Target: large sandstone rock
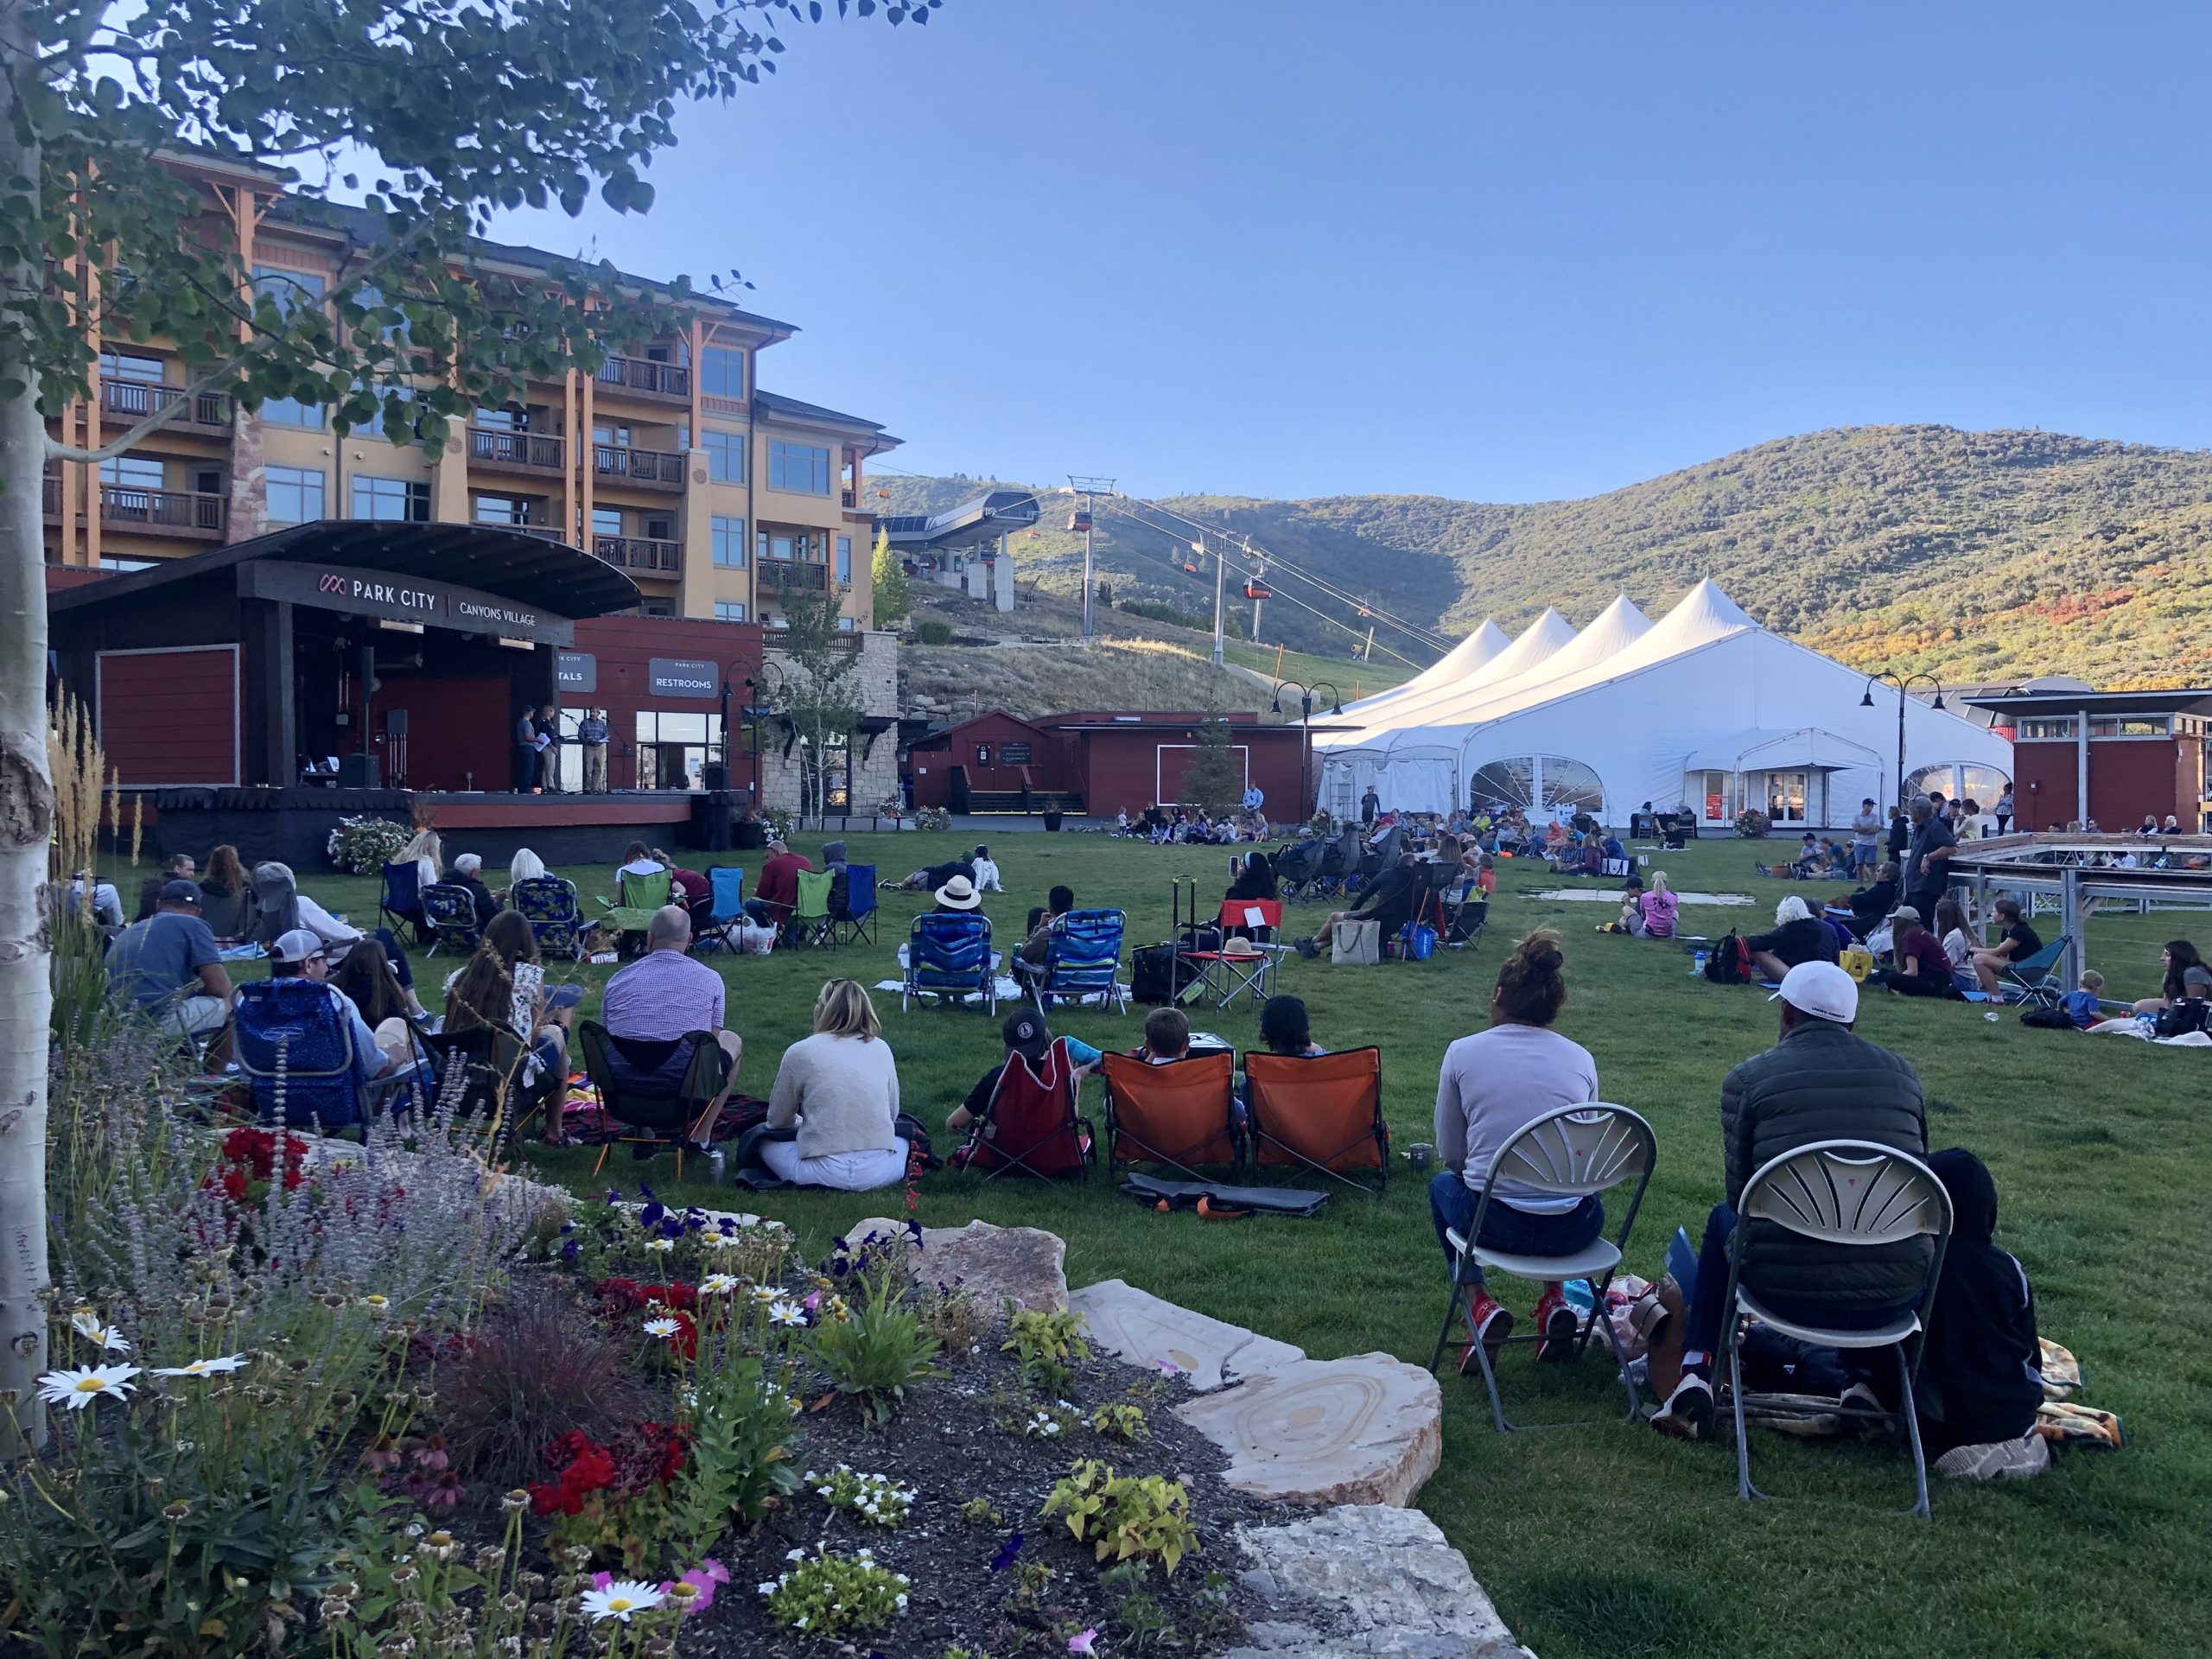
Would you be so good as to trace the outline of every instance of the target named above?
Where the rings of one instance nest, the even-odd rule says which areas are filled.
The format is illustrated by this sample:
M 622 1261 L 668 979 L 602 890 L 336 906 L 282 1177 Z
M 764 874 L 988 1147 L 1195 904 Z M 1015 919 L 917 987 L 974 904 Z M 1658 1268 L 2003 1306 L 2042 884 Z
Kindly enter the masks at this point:
M 1405 1505 L 1435 1471 L 1440 1457 L 1441 1395 L 1432 1374 L 1380 1352 L 1329 1361 L 1301 1359 L 1178 1407 L 1178 1414 L 1225 1450 L 1233 1460 L 1224 1478 L 1237 1489 L 1291 1503 Z
M 994 1314 L 1009 1300 L 1020 1308 L 1060 1312 L 1068 1308 L 1068 1294 L 1064 1269 L 1065 1243 L 1057 1235 L 1031 1227 L 1001 1228 L 979 1220 L 958 1229 L 924 1229 L 919 1247 L 910 1253 L 910 1268 L 919 1284 L 963 1287 Z M 844 1235 L 854 1247 L 872 1234 L 887 1234 L 912 1239 L 904 1224 L 882 1217 L 867 1217 Z
M 1463 1555 L 1450 1547 L 1433 1522 L 1416 1510 L 1344 1505 L 1278 1527 L 1237 1529 L 1235 1538 L 1251 1564 L 1241 1578 L 1266 1605 L 1270 1617 L 1253 1621 L 1248 1633 L 1251 1645 L 1230 1650 L 1224 1659 L 1366 1659 L 1371 1656 L 1405 1656 L 1408 1659 L 1533 1659 L 1513 1637 L 1474 1579 Z
M 1116 1279 L 1075 1290 L 1069 1297 L 1069 1306 L 1084 1314 L 1095 1346 L 1134 1365 L 1149 1369 L 1174 1368 L 1197 1393 L 1211 1392 L 1234 1382 L 1305 1359 L 1300 1349 L 1178 1306 Z

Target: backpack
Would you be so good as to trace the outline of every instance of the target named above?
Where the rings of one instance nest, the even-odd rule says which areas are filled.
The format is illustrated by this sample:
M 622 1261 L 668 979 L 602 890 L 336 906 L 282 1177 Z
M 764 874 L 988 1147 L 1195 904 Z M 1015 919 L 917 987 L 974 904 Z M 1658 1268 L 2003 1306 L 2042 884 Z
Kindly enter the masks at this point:
M 1195 975 L 1195 968 L 1181 957 L 1173 944 L 1169 944 L 1134 950 L 1131 959 L 1131 999 L 1141 1004 L 1158 1006 L 1172 1004 Z
M 1754 971 L 1748 946 L 1733 929 L 1716 943 L 1708 955 L 1704 970 L 1706 977 L 1712 982 L 1726 985 L 1749 984 L 1753 982 Z
M 2154 1023 L 2154 1035 L 2158 1038 L 2170 1038 L 2193 1033 L 2205 1033 L 2212 1024 L 2212 1001 L 2205 999 L 2180 1001 L 2158 1014 Z

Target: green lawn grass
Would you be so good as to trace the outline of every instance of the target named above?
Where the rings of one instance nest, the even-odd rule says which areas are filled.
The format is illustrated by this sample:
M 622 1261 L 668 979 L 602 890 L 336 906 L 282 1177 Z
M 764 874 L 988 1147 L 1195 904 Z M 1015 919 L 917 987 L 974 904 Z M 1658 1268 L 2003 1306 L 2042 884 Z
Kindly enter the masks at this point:
M 2207 1650 L 2207 1491 L 2212 1489 L 2212 1336 L 2198 1229 L 2212 1207 L 2205 1056 L 1986 1020 L 1975 1007 L 1871 999 L 1859 1028 L 1918 1065 L 1929 1093 L 1934 1146 L 1968 1146 L 1991 1165 L 2002 1198 L 1999 1241 L 2021 1256 L 2037 1287 L 2042 1329 L 2082 1357 L 2088 1402 L 2123 1414 L 2132 1443 L 2121 1452 L 2069 1455 L 2044 1479 L 1995 1490 L 1940 1484 L 1932 1525 L 1878 1510 L 1910 1502 L 1908 1475 L 1895 1452 L 1758 1440 L 1754 1454 L 1764 1485 L 1821 1503 L 1741 1506 L 1726 1443 L 1684 1446 L 1614 1421 L 1575 1432 L 1496 1437 L 1479 1384 L 1447 1375 L 1443 1466 L 1418 1500 L 1467 1557 L 1518 1636 L 1541 1655 L 1976 1656 L 2172 1656 Z M 1673 1228 L 1697 1229 L 1720 1188 L 1717 1090 L 1726 1068 L 1773 1040 L 1775 1012 L 1758 994 L 1694 979 L 1677 948 L 1593 933 L 1611 907 L 1535 898 L 1559 881 L 1506 861 L 1486 941 L 1425 963 L 1351 969 L 1293 960 L 1282 987 L 1307 999 L 1319 1042 L 1381 1045 L 1388 1112 L 1398 1147 L 1430 1137 L 1435 1076 L 1444 1045 L 1480 1024 L 1503 942 L 1537 925 L 1565 935 L 1572 994 L 1560 1028 L 1594 1052 L 1606 1097 L 1641 1110 L 1656 1126 L 1661 1155 L 1628 1266 L 1654 1276 Z M 1318 1219 L 1228 1224 L 1153 1214 L 1097 1179 L 1080 1191 L 932 1176 L 919 1198 L 925 1224 L 1035 1224 L 1065 1236 L 1071 1285 L 1113 1276 L 1329 1357 L 1378 1350 L 1425 1363 L 1441 1311 L 1442 1273 L 1421 1183 L 1401 1166 L 1382 1203 L 1340 1195 Z M 1165 937 L 1170 876 L 1190 873 L 1210 896 L 1226 884 L 1224 850 L 1152 848 L 1085 835 L 995 837 L 1007 888 L 986 906 L 1005 941 L 1052 881 L 1129 912 L 1134 943 Z M 880 947 L 726 961 L 731 1021 L 748 1045 L 741 1087 L 766 1095 L 781 1049 L 806 1033 L 813 994 L 824 976 L 893 977 L 892 950 L 922 898 L 886 893 Z M 899 1010 L 880 995 L 909 1109 L 937 1122 L 999 1054 L 995 1028 L 977 1013 Z M 1679 887 L 1754 893 L 1760 910 L 1685 909 L 1684 929 L 1713 934 L 1764 916 L 1789 887 L 1751 876 L 1754 847 L 1716 840 L 1659 858 Z M 1530 1419 L 1616 1414 L 1618 1389 L 1599 1363 L 1536 1373 L 1521 1351 L 1506 1360 L 1506 1387 Z M 2163 938 L 2210 931 L 2195 917 L 2096 922 L 2089 951 L 2116 995 L 2149 994 Z M 752 1200 L 817 1248 L 857 1217 L 896 1208 L 899 1196 L 789 1194 Z M 952 836 L 853 836 L 853 853 L 893 875 L 950 853 Z M 709 1205 L 731 1196 L 616 1157 L 608 1177 Z M 1103 1047 L 1135 1045 L 1142 1013 L 1062 1016 L 1064 1028 Z M 308 876 L 309 891 L 370 918 L 369 883 Z M 586 1154 L 541 1157 L 549 1173 L 590 1190 Z M 1243 1010 L 1204 1020 L 1243 1047 L 1256 1025 Z M 585 896 L 613 891 L 610 871 L 573 871 Z M 588 1015 L 608 970 L 585 969 Z
M 1230 661 L 1280 679 L 1294 680 L 1309 685 L 1325 682 L 1336 685 L 1344 702 L 1393 688 L 1412 677 L 1420 669 L 1384 657 L 1369 664 L 1287 651 L 1281 652 L 1279 671 L 1276 647 L 1227 640 L 1224 653 Z M 1316 713 L 1326 713 L 1325 704 Z

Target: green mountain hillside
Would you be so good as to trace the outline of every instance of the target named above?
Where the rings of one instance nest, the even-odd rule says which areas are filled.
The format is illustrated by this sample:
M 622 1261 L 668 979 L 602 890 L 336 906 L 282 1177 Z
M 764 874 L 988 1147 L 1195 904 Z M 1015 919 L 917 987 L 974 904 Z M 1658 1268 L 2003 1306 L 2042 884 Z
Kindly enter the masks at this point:
M 1579 625 L 1623 591 L 1656 615 L 1700 576 L 1710 576 L 1762 622 L 1858 665 L 1931 671 L 1961 682 L 2064 671 L 2112 686 L 2212 680 L 2212 455 L 2035 432 L 1967 433 L 1935 426 L 1842 429 L 1776 441 L 1647 482 L 1581 500 L 1503 506 L 1421 496 L 1335 497 L 1294 502 L 1189 497 L 1164 504 L 1306 566 L 1376 606 L 1459 634 L 1489 613 L 1513 629 L 1552 603 Z M 1116 588 L 1192 610 L 1211 607 L 1212 582 L 1182 572 L 1179 537 L 1114 513 L 1100 515 L 1100 573 Z M 1321 617 L 1279 598 L 1266 607 L 1262 639 L 1338 655 L 1366 625 L 1343 603 L 1319 599 L 1278 570 L 1277 592 L 1312 598 Z M 1065 495 L 1049 499 L 1046 525 L 1014 546 L 1025 576 L 1066 592 L 1079 583 L 1081 538 L 1066 534 Z M 976 480 L 888 479 L 893 512 L 909 490 L 948 506 Z M 1383 629 L 1376 640 L 1425 661 L 1427 654 Z

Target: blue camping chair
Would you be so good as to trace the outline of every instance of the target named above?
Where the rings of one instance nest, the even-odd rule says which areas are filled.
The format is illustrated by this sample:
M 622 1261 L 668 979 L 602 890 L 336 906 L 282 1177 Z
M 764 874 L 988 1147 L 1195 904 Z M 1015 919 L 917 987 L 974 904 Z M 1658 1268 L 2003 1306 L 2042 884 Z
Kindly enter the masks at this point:
M 734 948 L 728 930 L 747 918 L 743 907 L 745 870 L 741 867 L 711 867 L 706 873 L 709 882 L 711 911 L 706 924 L 696 930 L 698 939 L 702 944 L 709 940 L 718 943 L 724 950 Z
M 833 891 L 831 907 L 832 944 L 840 945 L 853 942 L 876 943 L 877 875 L 874 865 L 847 865 L 846 894 L 840 900 Z
M 239 988 L 234 1016 L 236 1056 L 240 1071 L 251 1083 L 257 1110 L 264 1122 L 274 1123 L 280 1116 L 287 1128 L 347 1128 L 362 1124 L 404 1079 L 372 1079 L 369 1069 L 382 1058 L 356 1053 L 352 1027 L 336 992 L 322 982 L 296 977 L 249 982 Z
M 404 944 L 419 945 L 422 942 L 425 914 L 422 898 L 419 867 L 413 860 L 385 863 L 382 868 L 382 891 L 379 901 L 379 921 Z
M 435 956 L 442 945 L 464 956 L 474 950 L 481 938 L 474 898 L 468 889 L 452 883 L 436 883 L 421 890 L 423 916 L 434 934 L 428 955 Z
M 510 905 L 528 921 L 541 955 L 562 955 L 578 961 L 585 955 L 585 938 L 589 925 L 581 914 L 575 885 L 564 878 L 551 875 L 526 879 L 514 884 L 510 894 Z
M 1110 1007 L 1122 1013 L 1127 1012 L 1126 996 L 1117 976 L 1126 925 L 1126 912 L 1117 909 L 1071 910 L 1056 920 L 1046 939 L 1046 958 L 1041 971 L 1030 978 L 1030 988 L 1042 1013 L 1054 999 L 1079 1004 L 1094 998 L 1101 1008 Z
M 985 1010 L 995 1016 L 996 973 L 991 946 L 991 926 L 986 917 L 972 914 L 926 914 L 914 918 L 906 949 L 907 959 L 901 991 L 902 1013 L 912 1000 L 935 997 L 946 1006 L 960 1006 L 969 995 L 980 995 Z

